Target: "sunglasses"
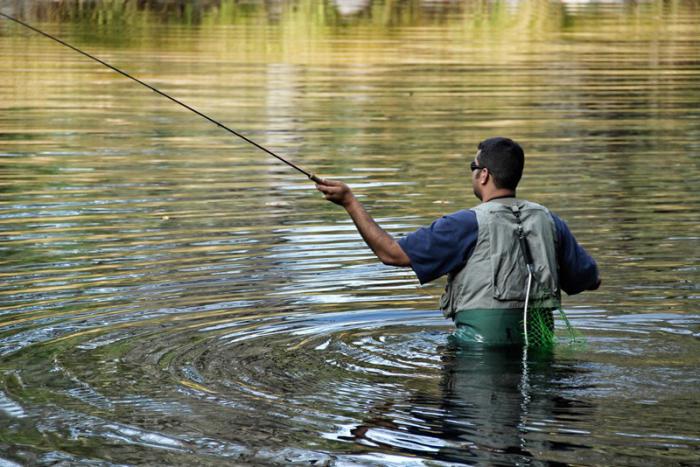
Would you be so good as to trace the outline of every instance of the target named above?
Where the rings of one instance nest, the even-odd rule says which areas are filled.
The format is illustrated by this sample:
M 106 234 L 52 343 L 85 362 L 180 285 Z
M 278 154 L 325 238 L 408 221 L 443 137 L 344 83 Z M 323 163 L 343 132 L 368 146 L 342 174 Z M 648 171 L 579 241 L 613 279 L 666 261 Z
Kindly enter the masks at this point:
M 475 170 L 481 170 L 485 168 L 487 167 L 484 167 L 480 166 L 474 161 L 473 160 L 470 164 L 470 168 L 472 172 Z

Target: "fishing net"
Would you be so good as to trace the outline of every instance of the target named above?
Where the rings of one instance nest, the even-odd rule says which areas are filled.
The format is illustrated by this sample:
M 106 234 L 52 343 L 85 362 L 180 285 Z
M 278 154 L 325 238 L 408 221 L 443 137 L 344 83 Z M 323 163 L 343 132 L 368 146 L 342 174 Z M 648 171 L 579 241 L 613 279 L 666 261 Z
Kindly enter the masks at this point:
M 559 343 L 571 345 L 581 345 L 585 344 L 585 339 L 571 324 L 563 310 L 561 308 L 557 309 L 560 317 L 564 324 L 565 330 L 565 335 L 562 340 L 558 340 L 555 332 L 554 315 L 554 311 L 550 308 L 545 308 L 535 303 L 528 307 L 527 320 L 527 325 L 528 347 L 534 348 L 545 349 L 552 348 Z

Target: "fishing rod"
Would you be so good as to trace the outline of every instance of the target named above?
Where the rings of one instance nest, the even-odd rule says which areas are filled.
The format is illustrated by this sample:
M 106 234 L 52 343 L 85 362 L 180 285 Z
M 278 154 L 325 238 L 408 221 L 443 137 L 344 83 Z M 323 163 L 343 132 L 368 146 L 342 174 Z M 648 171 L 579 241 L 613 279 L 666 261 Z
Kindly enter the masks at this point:
M 0 12 L 0 16 L 31 30 L 77 52 L 126 77 L 181 106 L 245 141 L 272 156 L 301 173 L 311 180 L 317 183 L 321 183 L 321 180 L 316 175 L 305 170 L 245 136 L 194 108 L 147 83 L 108 63 L 64 41 L 29 24 L 4 13 Z

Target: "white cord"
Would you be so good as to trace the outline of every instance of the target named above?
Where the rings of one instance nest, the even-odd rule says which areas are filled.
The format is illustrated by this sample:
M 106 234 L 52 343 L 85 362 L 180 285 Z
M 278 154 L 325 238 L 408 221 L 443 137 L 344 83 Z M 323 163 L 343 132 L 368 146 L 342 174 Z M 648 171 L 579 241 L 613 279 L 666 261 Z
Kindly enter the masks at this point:
M 529 297 L 531 285 L 532 275 L 532 270 L 528 264 L 528 280 L 526 294 L 524 309 L 524 318 L 523 322 L 524 332 L 525 347 L 527 348 L 529 344 L 528 337 L 527 323 L 528 313 L 528 309 Z
M 524 333 L 525 345 L 523 349 L 522 366 L 522 374 L 520 386 L 520 391 L 523 397 L 521 405 L 521 423 L 524 429 L 526 428 L 528 412 L 528 407 L 530 399 L 529 394 L 529 383 L 528 360 L 528 344 L 527 321 L 527 314 L 532 274 L 532 270 L 528 264 L 528 283 L 527 287 L 524 311 L 524 320 L 523 324 L 524 328 Z M 525 439 L 521 436 L 521 447 L 525 448 Z

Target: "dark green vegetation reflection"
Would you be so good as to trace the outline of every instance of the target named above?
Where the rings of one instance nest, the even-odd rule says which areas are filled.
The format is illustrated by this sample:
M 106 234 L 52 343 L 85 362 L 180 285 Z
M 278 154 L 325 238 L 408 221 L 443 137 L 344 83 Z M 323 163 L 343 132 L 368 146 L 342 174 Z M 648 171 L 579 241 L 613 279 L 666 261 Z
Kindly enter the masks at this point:
M 6 21 L 0 21 L 0 464 L 101 463 L 171 465 L 292 464 L 345 465 L 589 463 L 603 465 L 697 464 L 700 439 L 694 414 L 698 413 L 700 198 L 700 12 L 699 2 L 475 1 L 6 1 L 0 7 L 138 76 L 314 172 L 347 180 L 386 229 L 400 236 L 446 213 L 475 205 L 467 169 L 480 139 L 503 134 L 523 143 L 528 159 L 519 195 L 544 204 L 566 219 L 578 239 L 600 262 L 605 285 L 597 293 L 563 298 L 568 317 L 585 339 L 585 347 L 558 346 L 546 353 L 499 352 L 449 346 L 451 327 L 436 309 L 442 281 L 420 288 L 411 272 L 379 265 L 342 212 L 322 200 L 305 178 L 205 121 L 72 52 Z M 563 323 L 557 318 L 558 339 L 566 340 Z

